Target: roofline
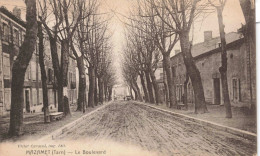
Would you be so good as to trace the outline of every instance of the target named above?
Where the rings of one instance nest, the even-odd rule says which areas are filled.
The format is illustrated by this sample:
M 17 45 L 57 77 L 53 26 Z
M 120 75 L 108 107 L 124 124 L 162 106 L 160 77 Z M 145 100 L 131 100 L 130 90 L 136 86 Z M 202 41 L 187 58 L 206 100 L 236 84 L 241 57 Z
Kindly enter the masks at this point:
M 218 48 L 217 48 L 202 54 L 195 57 L 193 58 L 196 60 L 204 57 L 210 55 L 220 52 L 221 52 L 221 47 L 220 47 Z M 240 39 L 234 41 L 226 45 L 227 50 L 233 48 L 231 47 L 235 47 L 237 45 L 241 45 L 242 42 L 243 44 L 244 38 L 240 38 Z
M 23 27 L 26 28 L 26 22 L 16 17 L 13 13 L 8 10 L 3 6 L 0 7 L 0 12 L 1 12 L 5 15 L 13 20 L 19 24 Z
M 197 56 L 193 57 L 195 60 L 198 59 L 202 58 L 206 56 L 211 55 L 218 52 L 221 52 L 221 47 L 217 47 L 219 48 L 216 48 L 212 50 L 206 52 Z M 242 38 L 238 39 L 232 42 L 227 44 L 226 47 L 228 49 L 229 49 L 233 47 L 242 43 L 243 43 L 244 39 L 245 38 Z M 170 59 L 173 59 L 179 55 L 183 54 L 181 53 L 183 52 L 179 52 L 179 53 L 171 57 Z

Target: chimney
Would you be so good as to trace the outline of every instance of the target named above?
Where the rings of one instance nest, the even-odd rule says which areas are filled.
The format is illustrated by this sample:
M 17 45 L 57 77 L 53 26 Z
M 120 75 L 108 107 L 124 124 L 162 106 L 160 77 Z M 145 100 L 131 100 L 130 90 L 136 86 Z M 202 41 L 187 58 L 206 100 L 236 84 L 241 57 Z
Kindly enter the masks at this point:
M 210 41 L 212 38 L 212 31 L 204 31 L 204 42 Z
M 175 51 L 175 55 L 181 52 L 180 51 L 179 49 L 178 49 L 176 50 Z
M 14 15 L 19 19 L 21 19 L 21 9 L 20 9 L 16 7 L 14 7 L 13 12 Z

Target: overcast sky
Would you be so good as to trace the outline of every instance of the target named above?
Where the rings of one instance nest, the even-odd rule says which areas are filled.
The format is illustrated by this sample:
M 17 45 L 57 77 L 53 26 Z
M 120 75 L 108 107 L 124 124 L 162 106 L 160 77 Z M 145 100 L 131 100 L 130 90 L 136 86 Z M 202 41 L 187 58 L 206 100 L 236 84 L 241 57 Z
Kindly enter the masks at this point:
M 118 70 L 117 72 L 119 76 L 121 72 L 120 69 L 120 64 L 122 49 L 124 38 L 124 25 L 119 19 L 123 19 L 123 15 L 128 15 L 128 11 L 130 7 L 131 7 L 135 0 L 102 0 L 102 7 L 101 5 L 103 11 L 108 13 L 114 17 L 111 20 L 110 31 L 113 32 L 112 41 L 114 47 L 113 52 L 115 65 Z M 245 23 L 244 20 L 240 5 L 238 0 L 227 0 L 227 2 L 223 14 L 226 34 L 230 32 L 235 31 L 240 28 L 242 23 Z M 217 16 L 215 12 L 206 18 L 203 22 L 195 22 L 194 27 L 194 36 L 197 36 L 194 39 L 194 43 L 198 43 L 203 41 L 203 32 L 209 30 L 213 31 L 213 37 L 219 36 Z M 24 20 L 25 14 L 25 7 L 24 0 L 0 0 L 0 5 L 6 6 L 10 11 L 16 6 L 22 9 L 23 14 L 22 16 Z M 178 45 L 173 49 L 180 49 Z M 173 51 L 172 54 L 173 56 Z

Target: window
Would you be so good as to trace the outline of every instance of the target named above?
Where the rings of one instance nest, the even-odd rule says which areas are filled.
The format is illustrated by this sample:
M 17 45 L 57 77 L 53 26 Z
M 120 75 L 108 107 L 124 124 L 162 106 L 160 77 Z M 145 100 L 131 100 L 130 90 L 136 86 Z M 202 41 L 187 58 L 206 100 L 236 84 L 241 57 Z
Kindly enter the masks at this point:
M 19 46 L 19 31 L 18 30 L 14 28 L 13 35 L 13 40 L 15 45 Z
M 43 93 L 41 87 L 39 90 L 39 105 L 42 105 L 43 103 Z
M 73 73 L 69 72 L 69 81 L 71 84 L 72 80 L 72 74 Z
M 51 89 L 49 89 L 48 92 L 48 97 L 49 105 L 54 104 L 55 100 L 54 102 L 54 91 Z
M 10 79 L 10 62 L 9 55 L 8 54 L 4 54 L 3 57 L 3 69 L 4 79 Z
M 77 95 L 77 91 L 78 90 L 74 89 L 74 96 L 76 99 Z
M 49 68 L 48 71 L 48 81 L 49 83 L 53 81 L 52 69 Z
M 21 42 L 20 43 L 22 44 L 24 40 L 25 36 L 25 33 L 23 31 L 21 34 Z
M 233 100 L 237 100 L 238 96 L 237 89 L 237 79 L 233 79 L 232 85 L 233 87 Z
M 41 81 L 41 71 L 39 63 L 38 66 L 38 80 Z
M 10 110 L 11 108 L 11 90 L 9 89 L 5 89 L 4 94 L 4 102 L 6 110 Z
M 75 84 L 76 80 L 76 73 L 73 73 L 73 81 Z
M 9 26 L 5 23 L 3 23 L 3 41 L 9 42 L 9 34 L 10 30 L 9 32 Z
M 163 80 L 164 73 L 160 73 L 160 80 Z
M 31 72 L 32 80 L 35 81 L 36 81 L 36 73 L 37 75 L 36 71 L 37 65 L 36 67 L 36 62 L 32 61 L 31 62 Z
M 32 102 L 33 106 L 36 106 L 37 104 L 37 90 L 34 88 L 32 88 Z
M 28 78 L 30 81 L 31 77 L 31 64 L 30 62 L 27 68 L 28 72 L 27 75 L 28 73 Z

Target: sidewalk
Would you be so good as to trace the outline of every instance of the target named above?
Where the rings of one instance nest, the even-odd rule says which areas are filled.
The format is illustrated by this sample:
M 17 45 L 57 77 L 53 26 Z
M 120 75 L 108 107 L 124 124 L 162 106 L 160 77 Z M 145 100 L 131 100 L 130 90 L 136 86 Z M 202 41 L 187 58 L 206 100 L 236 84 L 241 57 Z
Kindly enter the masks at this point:
M 239 129 L 254 133 L 256 134 L 257 128 L 257 126 L 256 115 L 251 115 L 248 110 L 244 107 L 232 107 L 232 111 L 233 117 L 230 119 L 225 118 L 225 110 L 224 106 L 216 105 L 207 105 L 207 106 L 209 113 L 199 114 L 195 114 L 194 111 L 194 104 L 188 104 L 188 110 L 180 110 L 169 108 L 164 104 L 157 105 L 153 104 L 148 104 L 162 109 L 190 116 L 191 117 L 200 119 L 208 121 L 219 124 L 221 125 Z
M 31 114 L 25 114 L 24 116 L 23 129 L 22 133 L 19 137 L 9 138 L 7 134 L 8 134 L 9 124 L 10 119 L 8 115 L 2 118 L 0 118 L 0 142 L 4 141 L 8 141 L 29 140 L 38 139 L 43 136 L 47 135 L 58 129 L 87 114 L 98 108 L 103 105 L 99 105 L 94 108 L 89 107 L 84 114 L 82 112 L 74 111 L 76 110 L 76 106 L 72 107 L 71 110 L 71 117 L 63 118 L 62 120 L 58 121 L 51 122 L 47 124 L 44 123 L 44 119 L 43 112 Z M 105 105 L 106 103 L 102 104 Z

